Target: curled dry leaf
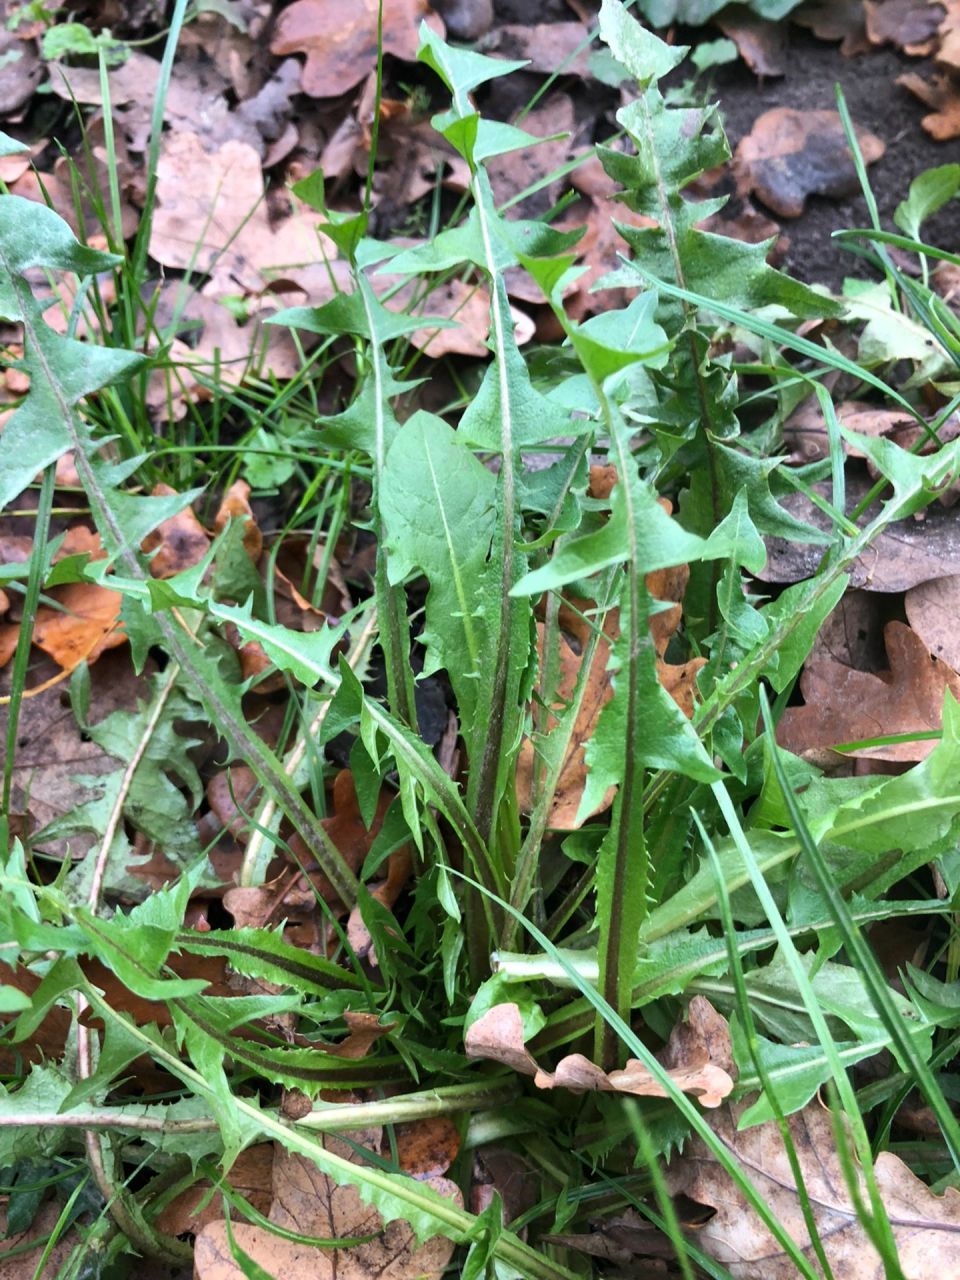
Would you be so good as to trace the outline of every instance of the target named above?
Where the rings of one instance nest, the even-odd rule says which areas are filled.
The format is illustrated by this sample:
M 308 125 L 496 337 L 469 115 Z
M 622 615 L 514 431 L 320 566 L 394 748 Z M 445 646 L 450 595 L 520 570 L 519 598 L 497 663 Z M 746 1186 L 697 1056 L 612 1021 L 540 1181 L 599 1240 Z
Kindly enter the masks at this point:
M 338 97 L 351 89 L 373 70 L 376 63 L 378 0 L 296 0 L 279 15 L 270 48 L 273 54 L 283 56 L 302 52 L 306 57 L 301 78 L 301 91 L 315 98 Z M 431 10 L 425 0 L 383 0 L 383 47 L 385 52 L 413 62 L 417 55 L 420 22 L 424 21 L 440 35 L 444 34 L 443 23 Z
M 375 1275 L 397 1280 L 430 1280 L 443 1274 L 456 1245 L 437 1235 L 418 1248 L 411 1228 L 400 1219 L 384 1226 L 378 1211 L 364 1203 L 356 1187 L 336 1185 L 309 1160 L 277 1148 L 273 1163 L 271 1221 L 287 1231 L 328 1240 L 373 1236 L 358 1245 L 316 1248 L 278 1237 L 267 1229 L 236 1222 L 231 1226 L 236 1243 L 267 1273 L 289 1280 L 368 1280 Z M 194 1263 L 196 1280 L 243 1280 L 245 1273 L 232 1256 L 223 1222 L 209 1223 L 197 1236 Z M 319 1139 L 328 1150 L 354 1162 L 361 1160 L 354 1147 L 339 1139 L 327 1137 Z M 443 1177 L 426 1178 L 427 1184 L 462 1207 L 460 1189 Z M 380 1154 L 381 1130 L 348 1135 L 356 1142 Z
M 942 708 L 946 688 L 960 700 L 960 676 L 945 663 L 932 656 L 916 632 L 902 622 L 891 621 L 883 631 L 890 671 L 878 674 L 854 670 L 828 658 L 808 660 L 799 683 L 807 705 L 787 708 L 778 725 L 777 741 L 795 754 L 864 739 L 939 730 L 942 725 Z M 926 739 L 859 748 L 847 755 L 896 762 L 913 762 L 925 759 L 935 745 L 935 740 Z
M 717 1212 L 695 1232 L 697 1246 L 725 1266 L 736 1280 L 795 1280 L 797 1268 L 759 1218 L 750 1203 L 700 1138 L 693 1138 L 664 1171 L 670 1192 L 714 1208 Z M 815 1226 L 833 1274 L 846 1280 L 883 1280 L 888 1273 L 859 1220 L 838 1152 L 831 1116 L 817 1103 L 787 1118 Z M 913 1280 L 938 1280 L 960 1272 L 960 1192 L 951 1187 L 941 1196 L 935 1195 L 897 1156 L 883 1151 L 874 1162 L 877 1189 L 889 1218 L 902 1274 Z M 736 1124 L 745 1104 L 726 1105 L 711 1118 L 711 1126 L 727 1150 L 746 1170 L 765 1203 L 819 1274 L 817 1256 L 810 1239 L 798 1188 L 779 1127 L 774 1121 L 739 1132 Z M 864 1177 L 857 1169 L 858 1200 L 869 1203 Z
M 814 194 L 837 197 L 850 195 L 859 189 L 859 181 L 838 111 L 805 111 L 781 107 L 764 112 L 754 123 L 752 130 L 738 145 L 734 162 L 740 194 L 751 192 L 773 211 L 784 217 L 795 218 L 802 214 L 807 197 Z M 871 164 L 883 155 L 886 146 L 878 136 L 857 128 L 857 136 L 865 163 Z
M 553 1072 L 544 1071 L 525 1047 L 521 1012 L 515 1003 L 495 1005 L 469 1027 L 464 1038 L 467 1056 L 496 1060 L 524 1075 L 532 1076 L 539 1089 L 566 1088 L 576 1091 L 615 1091 L 641 1096 L 666 1097 L 667 1091 L 640 1060 L 630 1058 L 623 1069 L 606 1072 L 581 1054 L 570 1054 L 561 1059 Z M 672 1058 L 668 1071 L 677 1088 L 696 1096 L 704 1107 L 716 1107 L 732 1091 L 734 1082 L 726 1067 L 708 1058 L 711 1050 L 719 1053 L 725 1063 L 733 1063 L 726 1023 L 703 997 L 695 997 L 706 1005 L 716 1022 L 706 1022 L 707 1016 L 701 1006 L 693 1016 L 710 1025 L 710 1040 L 697 1028 L 675 1044 L 672 1037 L 666 1051 Z
M 243 547 L 254 564 L 259 560 L 263 547 L 263 539 L 249 502 L 250 486 L 246 481 L 236 480 L 223 497 L 214 520 L 215 533 L 221 533 L 230 519 L 242 519 L 244 522 Z

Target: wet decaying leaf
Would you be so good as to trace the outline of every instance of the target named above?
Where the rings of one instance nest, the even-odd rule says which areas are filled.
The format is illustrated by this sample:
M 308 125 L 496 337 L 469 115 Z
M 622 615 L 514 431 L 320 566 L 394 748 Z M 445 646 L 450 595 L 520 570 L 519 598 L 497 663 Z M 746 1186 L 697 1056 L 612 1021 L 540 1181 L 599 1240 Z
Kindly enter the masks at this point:
M 688 1141 L 681 1156 L 674 1156 L 664 1173 L 670 1190 L 716 1209 L 715 1215 L 695 1231 L 697 1246 L 724 1265 L 736 1280 L 795 1280 L 798 1270 L 700 1138 Z M 846 1280 L 883 1280 L 888 1272 L 860 1223 L 837 1151 L 831 1116 L 816 1102 L 787 1120 L 818 1233 L 833 1274 Z M 885 1151 L 875 1158 L 876 1186 L 888 1214 L 902 1272 L 912 1280 L 939 1280 L 960 1271 L 960 1192 L 950 1187 L 942 1196 L 935 1195 L 897 1156 Z M 730 1154 L 740 1161 L 766 1204 L 816 1269 L 816 1256 L 807 1230 L 797 1186 L 778 1125 L 774 1121 L 739 1132 L 736 1125 L 745 1104 L 724 1105 L 711 1119 L 711 1126 Z M 869 1203 L 863 1175 L 856 1171 L 860 1203 Z
M 738 145 L 735 158 L 738 190 L 742 193 L 752 193 L 768 207 L 783 217 L 794 218 L 802 214 L 808 196 L 816 194 L 837 197 L 851 195 L 859 189 L 859 182 L 838 111 L 802 111 L 791 108 L 772 108 L 756 120 L 750 133 Z M 858 128 L 857 135 L 865 163 L 873 163 L 883 155 L 886 146 L 878 136 Z
M 518 1005 L 507 1003 L 494 1006 L 469 1027 L 464 1037 L 467 1056 L 493 1059 L 525 1075 L 532 1076 L 538 1089 L 566 1088 L 575 1091 L 613 1091 L 641 1096 L 666 1097 L 666 1090 L 639 1059 L 629 1059 L 623 1069 L 606 1072 L 579 1053 L 561 1058 L 553 1072 L 543 1070 L 525 1047 L 522 1018 Z M 704 1107 L 716 1107 L 733 1090 L 732 1053 L 727 1025 L 704 997 L 696 996 L 690 1003 L 687 1023 L 678 1025 L 661 1057 L 677 1088 L 695 1095 Z
M 786 709 L 778 725 L 777 742 L 795 754 L 864 739 L 940 729 L 945 689 L 960 699 L 960 677 L 947 664 L 932 656 L 917 633 L 903 623 L 892 621 L 883 630 L 890 670 L 879 674 L 858 671 L 827 658 L 808 659 L 799 683 L 807 705 Z M 935 746 L 935 740 L 915 740 L 858 749 L 849 755 L 896 762 L 912 762 L 924 759 Z
M 393 1221 L 384 1228 L 379 1212 L 362 1202 L 358 1189 L 336 1185 L 307 1159 L 277 1148 L 273 1157 L 270 1220 L 287 1231 L 324 1240 L 369 1238 L 355 1245 L 319 1248 L 281 1238 L 266 1229 L 233 1220 L 232 1229 L 237 1244 L 271 1275 L 283 1276 L 285 1280 L 368 1280 L 372 1276 L 389 1276 L 391 1280 L 425 1280 L 442 1275 L 456 1247 L 453 1242 L 437 1235 L 418 1248 L 411 1229 L 404 1221 Z M 223 1221 L 213 1221 L 197 1235 L 194 1262 L 196 1280 L 242 1280 L 244 1272 L 231 1253 Z M 462 1197 L 456 1185 L 440 1175 L 424 1179 L 427 1184 L 462 1208 Z M 355 1148 L 340 1138 L 320 1138 L 327 1149 L 355 1162 L 360 1160 Z M 380 1153 L 382 1130 L 370 1130 L 349 1135 L 354 1142 Z

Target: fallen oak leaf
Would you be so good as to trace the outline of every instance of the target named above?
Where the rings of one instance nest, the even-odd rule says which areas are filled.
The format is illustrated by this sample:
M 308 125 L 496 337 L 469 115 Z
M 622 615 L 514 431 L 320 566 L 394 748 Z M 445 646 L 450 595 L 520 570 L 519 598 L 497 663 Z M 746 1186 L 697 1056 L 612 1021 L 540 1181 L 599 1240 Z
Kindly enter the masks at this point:
M 927 732 L 940 729 L 945 689 L 960 700 L 960 676 L 943 662 L 932 656 L 916 632 L 900 621 L 889 621 L 883 632 L 890 670 L 880 674 L 857 671 L 829 658 L 809 659 L 799 681 L 806 705 L 787 708 L 777 727 L 777 741 L 786 749 L 796 754 L 849 742 L 885 736 Z M 925 759 L 937 743 L 933 739 L 914 739 L 858 749 L 843 754 L 894 762 L 913 762 Z
M 467 1056 L 494 1060 L 532 1078 L 538 1089 L 566 1088 L 576 1091 L 607 1091 L 628 1093 L 638 1096 L 667 1097 L 669 1092 L 639 1059 L 629 1059 L 623 1069 L 606 1072 L 581 1054 L 570 1054 L 561 1059 L 553 1072 L 544 1070 L 525 1047 L 522 1016 L 516 1003 L 502 1003 L 491 1008 L 467 1029 L 464 1040 Z M 664 1053 L 671 1063 L 666 1069 L 677 1088 L 695 1095 L 704 1107 L 717 1107 L 732 1090 L 735 1083 L 726 1067 L 710 1060 L 705 1037 L 696 1032 L 675 1043 L 673 1035 Z M 704 1019 L 704 1006 L 726 1027 L 725 1023 L 704 998 L 697 996 L 691 1003 L 694 1019 Z M 713 1047 L 728 1064 L 733 1062 L 727 1030 L 727 1045 L 718 1051 L 721 1037 L 713 1030 Z
M 765 1203 L 816 1270 L 817 1256 L 809 1236 L 805 1213 L 811 1212 L 832 1274 L 848 1280 L 883 1280 L 889 1273 L 861 1224 L 847 1184 L 829 1113 L 815 1103 L 786 1119 L 804 1183 L 808 1208 L 803 1203 L 777 1121 L 739 1131 L 736 1125 L 746 1103 L 726 1105 L 710 1119 L 716 1136 L 747 1172 Z M 670 1192 L 715 1208 L 715 1215 L 695 1230 L 697 1247 L 724 1265 L 736 1280 L 795 1280 L 798 1269 L 760 1219 L 752 1205 L 700 1138 L 693 1138 L 663 1171 Z M 883 1151 L 873 1162 L 877 1191 L 886 1209 L 898 1254 L 901 1273 L 913 1280 L 940 1280 L 951 1273 L 960 1275 L 960 1192 L 951 1187 L 941 1196 L 935 1195 L 897 1156 Z M 868 1198 L 864 1179 L 857 1168 L 858 1196 L 862 1204 Z

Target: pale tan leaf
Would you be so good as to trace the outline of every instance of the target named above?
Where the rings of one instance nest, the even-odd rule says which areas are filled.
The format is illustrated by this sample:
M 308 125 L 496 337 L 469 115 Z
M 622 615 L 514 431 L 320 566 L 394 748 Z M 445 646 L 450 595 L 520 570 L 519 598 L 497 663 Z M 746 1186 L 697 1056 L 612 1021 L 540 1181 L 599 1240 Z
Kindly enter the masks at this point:
M 493 1007 L 469 1027 L 465 1035 L 466 1056 L 492 1059 L 532 1077 L 538 1089 L 566 1088 L 576 1091 L 603 1091 L 624 1092 L 639 1096 L 668 1097 L 667 1090 L 640 1060 L 629 1059 L 624 1068 L 607 1073 L 580 1053 L 563 1057 L 552 1072 L 543 1070 L 525 1047 L 521 1013 L 517 1004 L 505 1003 Z M 667 1069 L 677 1088 L 695 1095 L 704 1107 L 716 1107 L 733 1090 L 733 1080 L 724 1065 L 710 1061 L 702 1027 L 709 1024 L 716 1048 L 720 1041 L 716 1024 L 709 1022 L 706 1010 L 726 1028 L 726 1024 L 703 997 L 694 997 L 699 1002 L 694 1013 L 696 1023 L 692 1033 L 675 1042 L 673 1035 L 663 1055 L 673 1059 Z M 726 1042 L 718 1051 L 726 1063 L 732 1060 L 727 1031 Z
M 717 1211 L 696 1233 L 696 1245 L 728 1268 L 735 1280 L 796 1280 L 796 1268 L 703 1141 L 695 1137 L 665 1170 L 669 1188 Z M 838 1280 L 885 1280 L 888 1273 L 858 1220 L 838 1156 L 831 1117 L 819 1104 L 812 1104 L 787 1119 L 815 1222 L 830 1266 Z M 951 1188 L 942 1196 L 934 1195 L 897 1156 L 883 1152 L 874 1163 L 878 1190 L 888 1214 L 903 1274 L 911 1280 L 942 1280 L 960 1274 L 960 1192 Z M 778 1125 L 774 1121 L 738 1132 L 736 1124 L 745 1104 L 725 1105 L 710 1120 L 717 1137 L 744 1168 L 765 1203 L 819 1273 L 816 1256 L 808 1234 L 793 1173 Z M 863 1176 L 858 1172 L 860 1200 L 869 1202 Z
M 235 1242 L 271 1275 L 288 1280 L 368 1280 L 375 1275 L 395 1280 L 430 1280 L 443 1274 L 456 1246 L 440 1235 L 417 1247 L 411 1227 L 400 1219 L 383 1226 L 379 1213 L 363 1201 L 356 1187 L 336 1185 L 311 1161 L 277 1147 L 273 1163 L 273 1197 L 269 1220 L 287 1231 L 323 1239 L 374 1237 L 350 1247 L 318 1248 L 279 1238 L 266 1229 L 243 1223 L 232 1224 Z M 197 1236 L 194 1263 L 196 1280 L 242 1280 L 244 1272 L 231 1256 L 224 1222 L 209 1223 Z M 432 1188 L 461 1206 L 463 1201 L 457 1186 L 441 1176 L 423 1179 Z M 349 1135 L 353 1141 L 380 1153 L 381 1130 L 375 1129 Z M 359 1159 L 353 1147 L 339 1139 L 327 1137 L 320 1140 L 331 1151 L 355 1162 Z

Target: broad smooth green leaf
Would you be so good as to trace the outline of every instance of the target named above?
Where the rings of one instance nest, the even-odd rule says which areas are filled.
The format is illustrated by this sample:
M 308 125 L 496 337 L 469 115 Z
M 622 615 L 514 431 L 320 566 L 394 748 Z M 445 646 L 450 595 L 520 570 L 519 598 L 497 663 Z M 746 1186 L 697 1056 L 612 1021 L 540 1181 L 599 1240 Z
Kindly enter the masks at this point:
M 496 480 L 458 435 L 439 418 L 420 411 L 406 422 L 391 447 L 381 482 L 380 507 L 388 550 L 391 581 L 399 584 L 415 569 L 423 570 L 430 582 L 423 639 L 428 655 L 425 672 L 446 668 L 454 688 L 465 733 L 472 733 L 494 629 L 500 623 L 496 606 L 496 568 L 489 555 L 496 529 L 495 504 Z
M 919 239 L 921 224 L 960 192 L 960 164 L 953 163 L 942 165 L 926 170 L 911 182 L 907 198 L 898 205 L 894 213 L 894 221 L 907 235 Z

